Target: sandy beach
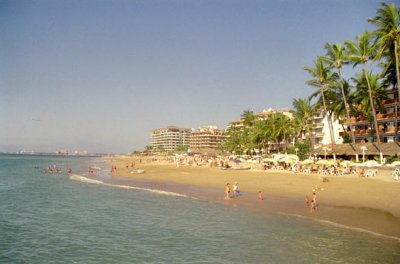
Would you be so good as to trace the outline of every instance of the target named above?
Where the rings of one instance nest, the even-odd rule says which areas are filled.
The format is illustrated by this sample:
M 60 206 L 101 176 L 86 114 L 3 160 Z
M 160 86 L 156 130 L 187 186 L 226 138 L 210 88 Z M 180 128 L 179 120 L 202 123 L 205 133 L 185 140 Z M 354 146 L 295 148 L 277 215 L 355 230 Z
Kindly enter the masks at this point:
M 223 170 L 216 167 L 212 168 L 208 166 L 177 166 L 173 163 L 162 161 L 151 161 L 145 158 L 140 161 L 131 157 L 105 158 L 110 166 L 117 166 L 118 170 L 115 177 L 128 179 L 139 182 L 143 185 L 155 185 L 159 188 L 170 189 L 190 195 L 199 196 L 205 199 L 212 199 L 231 204 L 240 204 L 249 208 L 259 205 L 258 192 L 263 191 L 262 211 L 269 213 L 285 213 L 322 221 L 327 221 L 349 227 L 363 229 L 382 234 L 400 238 L 400 183 L 393 180 L 391 174 L 392 169 L 380 169 L 375 178 L 361 178 L 356 175 L 329 176 L 316 174 L 299 173 L 277 170 Z M 224 188 L 228 181 L 232 186 L 236 181 L 243 196 L 224 201 Z M 316 190 L 318 209 L 312 212 L 305 204 L 306 195 L 311 199 L 313 190 Z M 130 164 L 135 161 L 135 169 L 141 168 L 146 172 L 142 174 L 131 173 L 132 167 L 126 168 L 126 163 Z M 167 185 L 162 183 L 173 183 L 173 187 Z M 323 177 L 329 180 L 323 182 Z M 187 188 L 192 185 L 196 188 Z

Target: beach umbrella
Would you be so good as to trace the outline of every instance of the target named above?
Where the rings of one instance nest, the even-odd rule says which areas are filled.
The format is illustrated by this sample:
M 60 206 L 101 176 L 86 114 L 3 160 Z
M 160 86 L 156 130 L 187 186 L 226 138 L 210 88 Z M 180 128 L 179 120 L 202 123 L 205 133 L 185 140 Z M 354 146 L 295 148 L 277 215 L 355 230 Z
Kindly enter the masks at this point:
M 361 163 L 355 163 L 353 162 L 349 164 L 350 166 L 359 167 L 361 167 L 365 165 Z
M 380 164 L 374 160 L 369 160 L 365 162 L 364 165 L 370 167 L 375 166 L 379 166 Z
M 284 158 L 279 160 L 279 161 L 284 162 L 289 164 L 293 164 L 297 162 L 297 160 L 289 157 L 284 157 Z
M 320 160 L 316 162 L 316 164 L 321 165 L 333 165 L 334 163 L 334 161 L 332 160 Z
M 264 158 L 263 161 L 266 162 L 276 162 L 276 159 L 272 158 Z

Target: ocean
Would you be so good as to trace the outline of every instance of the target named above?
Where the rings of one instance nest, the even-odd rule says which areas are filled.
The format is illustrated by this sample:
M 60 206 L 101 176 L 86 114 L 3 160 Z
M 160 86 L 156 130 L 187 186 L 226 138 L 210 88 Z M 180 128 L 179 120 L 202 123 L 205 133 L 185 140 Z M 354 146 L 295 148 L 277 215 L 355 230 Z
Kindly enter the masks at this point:
M 294 215 L 260 214 L 253 210 L 238 206 L 227 207 L 223 201 L 214 201 L 173 192 L 135 186 L 134 182 L 121 184 L 110 183 L 104 180 L 108 175 L 109 168 L 98 159 L 87 157 L 43 156 L 25 155 L 0 155 L 0 263 L 190 263 L 400 263 L 400 240 L 393 238 L 299 217 Z M 87 168 L 94 165 L 104 169 L 98 176 L 87 176 Z M 41 170 L 54 164 L 61 169 L 61 173 L 46 173 Z M 66 168 L 72 168 L 72 174 L 66 173 Z

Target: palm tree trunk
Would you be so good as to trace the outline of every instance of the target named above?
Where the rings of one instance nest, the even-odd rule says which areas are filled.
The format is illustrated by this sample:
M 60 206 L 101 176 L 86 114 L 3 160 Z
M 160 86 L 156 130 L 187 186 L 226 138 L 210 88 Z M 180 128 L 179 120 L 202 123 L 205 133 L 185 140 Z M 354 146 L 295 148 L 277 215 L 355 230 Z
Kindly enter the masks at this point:
M 328 119 L 328 124 L 330 133 L 331 143 L 333 145 L 335 145 L 335 142 L 333 134 L 332 121 L 328 114 L 328 113 L 327 109 L 324 95 L 323 90 L 323 89 L 325 86 L 326 85 L 322 85 L 321 88 L 321 96 L 323 101 L 324 113 L 325 115 Z
M 372 94 L 371 86 L 369 80 L 367 72 L 365 68 L 365 64 L 363 64 L 363 70 L 365 77 L 367 81 L 369 97 L 370 101 L 370 106 L 371 104 L 373 118 L 375 129 L 375 131 L 377 139 L 377 143 L 380 143 L 380 139 L 378 127 L 377 123 L 376 112 L 373 101 Z
M 396 84 L 398 91 L 398 100 L 396 100 L 396 113 L 395 136 L 395 142 L 399 141 L 397 139 L 398 124 L 397 119 L 398 119 L 397 114 L 397 109 L 400 99 L 400 73 L 398 57 L 397 50 L 398 49 L 396 40 L 393 41 L 394 45 L 395 58 L 396 70 L 396 77 L 397 81 Z
M 333 124 L 332 112 L 328 112 L 330 113 L 326 116 L 328 116 L 329 127 L 331 136 L 332 144 L 335 145 L 334 135 Z
M 340 86 L 343 99 L 345 105 L 345 109 L 346 113 L 347 122 L 350 122 L 350 118 L 349 107 L 344 91 L 343 84 L 343 80 L 340 69 L 338 69 L 339 76 L 340 80 Z M 353 144 L 355 144 L 355 137 L 353 127 L 351 124 L 350 127 L 352 139 Z

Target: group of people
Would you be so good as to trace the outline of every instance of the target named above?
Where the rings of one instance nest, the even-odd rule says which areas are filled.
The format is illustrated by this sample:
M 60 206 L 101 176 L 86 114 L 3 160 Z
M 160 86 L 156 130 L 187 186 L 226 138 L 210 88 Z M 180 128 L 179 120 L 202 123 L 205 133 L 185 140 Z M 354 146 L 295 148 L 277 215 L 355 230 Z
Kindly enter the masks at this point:
M 236 181 L 235 184 L 232 185 L 232 189 L 230 183 L 228 183 L 226 184 L 224 194 L 225 192 L 225 197 L 226 201 L 228 199 L 235 198 L 241 195 L 241 193 L 238 187 L 238 183 Z M 264 200 L 262 193 L 262 191 L 259 191 L 258 194 L 258 199 L 260 200 Z M 231 194 L 232 192 L 232 196 Z
M 230 183 L 227 183 L 225 187 L 225 199 L 235 198 L 239 196 L 240 194 L 240 190 L 238 189 L 238 185 L 236 181 L 235 184 L 231 187 Z M 231 197 L 231 193 L 232 191 L 233 195 Z

